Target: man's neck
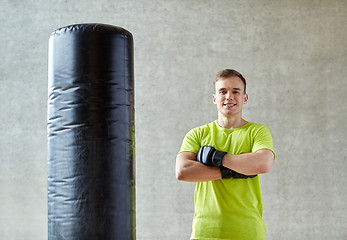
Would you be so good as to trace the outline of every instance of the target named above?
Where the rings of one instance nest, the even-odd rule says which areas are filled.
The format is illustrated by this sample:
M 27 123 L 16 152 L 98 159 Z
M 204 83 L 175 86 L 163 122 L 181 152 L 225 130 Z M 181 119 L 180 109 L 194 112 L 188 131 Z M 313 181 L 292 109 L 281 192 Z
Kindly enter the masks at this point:
M 240 117 L 232 117 L 218 116 L 218 123 L 222 128 L 231 129 L 237 128 L 242 126 L 246 124 L 247 122 L 247 121 Z

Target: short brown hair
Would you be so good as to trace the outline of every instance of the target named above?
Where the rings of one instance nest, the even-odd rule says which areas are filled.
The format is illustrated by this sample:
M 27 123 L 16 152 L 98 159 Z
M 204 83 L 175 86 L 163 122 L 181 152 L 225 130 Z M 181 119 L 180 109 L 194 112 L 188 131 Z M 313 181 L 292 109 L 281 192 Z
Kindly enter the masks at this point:
M 246 93 L 246 81 L 242 74 L 237 71 L 233 69 L 225 69 L 217 73 L 214 84 L 219 80 L 222 79 L 232 77 L 239 77 L 242 81 L 244 85 L 244 93 Z

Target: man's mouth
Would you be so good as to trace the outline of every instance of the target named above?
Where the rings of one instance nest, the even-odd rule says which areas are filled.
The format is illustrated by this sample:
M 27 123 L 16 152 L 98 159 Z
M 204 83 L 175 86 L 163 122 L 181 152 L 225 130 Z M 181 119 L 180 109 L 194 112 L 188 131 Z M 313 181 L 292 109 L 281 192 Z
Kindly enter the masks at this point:
M 233 103 L 232 103 L 225 103 L 224 106 L 229 107 L 233 107 L 237 105 Z

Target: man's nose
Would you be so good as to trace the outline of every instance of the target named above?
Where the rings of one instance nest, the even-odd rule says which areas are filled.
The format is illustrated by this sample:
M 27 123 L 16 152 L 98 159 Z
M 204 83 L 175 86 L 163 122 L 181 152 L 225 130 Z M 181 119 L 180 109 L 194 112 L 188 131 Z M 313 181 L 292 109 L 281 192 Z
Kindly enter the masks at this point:
M 231 92 L 227 92 L 226 96 L 227 100 L 232 100 L 232 93 Z

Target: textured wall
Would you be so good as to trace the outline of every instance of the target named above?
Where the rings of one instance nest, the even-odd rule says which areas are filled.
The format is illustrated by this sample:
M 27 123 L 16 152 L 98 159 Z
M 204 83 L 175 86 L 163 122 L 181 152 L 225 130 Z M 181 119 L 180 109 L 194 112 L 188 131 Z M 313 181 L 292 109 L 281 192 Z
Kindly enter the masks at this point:
M 216 72 L 227 67 L 232 67 L 242 72 L 248 81 L 249 101 L 245 107 L 244 117 L 248 120 L 266 124 L 273 134 L 277 160 L 271 172 L 262 176 L 264 214 L 269 240 L 300 240 L 347 239 L 347 193 L 346 189 L 347 171 L 346 125 L 347 109 L 347 67 L 347 2 L 343 0 L 298 0 L 290 1 L 260 0 L 178 1 L 170 0 L 114 1 L 108 0 L 92 1 L 0 0 L 0 20 L 2 24 L 0 43 L 0 55 L 2 59 L 0 66 L 0 188 L 0 239 L 13 240 L 43 240 L 47 238 L 46 175 L 46 117 L 48 37 L 57 28 L 76 23 L 98 22 L 124 27 L 134 34 L 135 46 L 137 205 L 137 240 L 173 239 L 188 239 L 191 229 L 194 184 L 176 181 L 174 171 L 175 157 L 185 133 L 193 127 L 212 121 L 216 118 L 216 111 L 211 99 L 213 78 Z

